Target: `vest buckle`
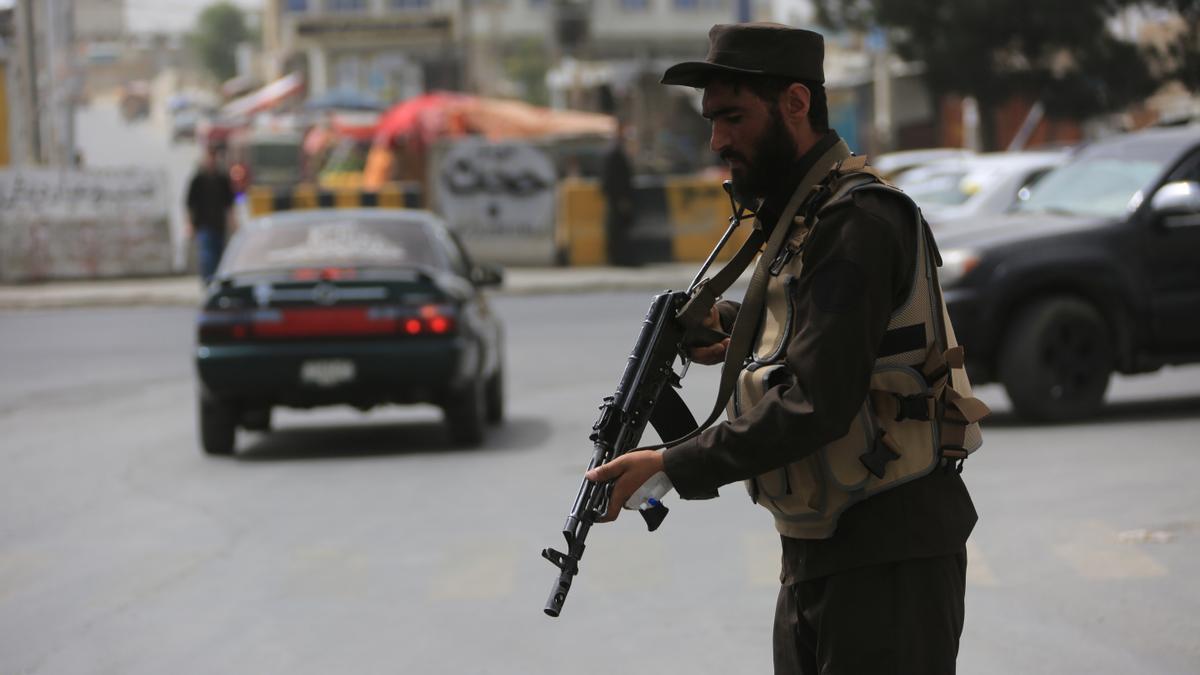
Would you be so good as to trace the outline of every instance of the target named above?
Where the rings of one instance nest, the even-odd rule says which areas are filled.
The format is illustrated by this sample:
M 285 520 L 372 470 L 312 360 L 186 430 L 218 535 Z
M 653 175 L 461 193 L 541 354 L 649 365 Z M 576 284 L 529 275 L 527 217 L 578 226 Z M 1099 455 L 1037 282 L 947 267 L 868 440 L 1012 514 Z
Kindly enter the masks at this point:
M 769 272 L 771 276 L 778 276 L 794 256 L 795 252 L 790 249 L 790 247 L 785 247 L 777 256 L 769 267 Z
M 900 457 L 899 453 L 893 449 L 891 441 L 887 439 L 884 431 L 879 430 L 871 449 L 859 456 L 860 461 L 872 475 L 879 479 L 884 478 L 887 463 Z
M 893 393 L 897 403 L 896 422 L 907 420 L 930 421 L 929 404 L 931 396 L 927 394 L 904 395 Z

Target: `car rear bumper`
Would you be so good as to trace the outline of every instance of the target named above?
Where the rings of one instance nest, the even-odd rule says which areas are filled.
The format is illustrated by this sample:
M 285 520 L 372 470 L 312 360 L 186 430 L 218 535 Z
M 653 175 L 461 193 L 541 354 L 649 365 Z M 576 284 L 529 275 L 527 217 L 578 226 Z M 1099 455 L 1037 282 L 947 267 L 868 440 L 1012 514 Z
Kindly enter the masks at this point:
M 476 351 L 467 340 L 458 337 L 384 341 L 200 345 L 196 349 L 197 374 L 207 396 L 248 404 L 304 407 L 341 404 L 368 406 L 384 403 L 439 403 L 448 392 L 462 387 L 476 372 L 479 361 Z M 312 377 L 313 372 L 330 365 L 339 366 L 327 377 Z M 344 365 L 349 362 L 354 375 L 346 377 Z

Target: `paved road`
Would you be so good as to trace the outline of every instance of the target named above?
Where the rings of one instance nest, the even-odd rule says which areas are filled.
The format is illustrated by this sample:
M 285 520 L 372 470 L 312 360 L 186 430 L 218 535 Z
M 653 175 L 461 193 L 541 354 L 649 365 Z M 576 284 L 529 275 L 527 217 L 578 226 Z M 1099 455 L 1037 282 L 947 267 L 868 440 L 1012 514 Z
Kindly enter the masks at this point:
M 731 485 L 719 501 L 678 503 L 661 531 L 647 535 L 634 517 L 597 530 L 563 616 L 553 621 L 540 613 L 555 571 L 537 552 L 553 543 L 585 462 L 587 435 L 601 397 L 610 393 L 648 297 L 643 293 L 500 298 L 509 333 L 510 421 L 480 450 L 450 449 L 434 409 L 285 413 L 273 435 L 243 434 L 237 459 L 206 459 L 195 445 L 189 310 L 176 308 L 88 309 L 0 313 L 0 605 L 0 673 L 597 673 L 769 673 L 769 626 L 776 588 L 777 546 L 768 518 Z M 981 394 L 999 410 L 967 477 L 983 519 L 971 543 L 967 626 L 960 662 L 963 673 L 1195 673 L 1200 665 L 1200 564 L 1200 495 L 1193 478 L 1200 474 L 1200 367 L 1117 381 L 1113 406 L 1092 424 L 1030 428 L 1007 416 L 1002 395 L 991 386 Z M 688 374 L 688 398 L 698 410 L 708 404 L 716 375 L 708 368 Z

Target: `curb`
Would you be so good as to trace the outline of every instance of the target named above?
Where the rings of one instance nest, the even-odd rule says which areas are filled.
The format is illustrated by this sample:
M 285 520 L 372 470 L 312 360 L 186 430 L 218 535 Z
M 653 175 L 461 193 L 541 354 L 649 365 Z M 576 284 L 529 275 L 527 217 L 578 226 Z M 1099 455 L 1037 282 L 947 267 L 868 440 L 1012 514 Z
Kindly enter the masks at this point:
M 40 284 L 0 285 L 0 310 L 38 310 L 76 308 L 122 307 L 198 307 L 202 298 L 202 287 L 193 275 L 161 278 L 48 282 Z M 668 289 L 685 289 L 700 267 L 692 263 L 671 263 L 632 268 L 597 267 L 549 268 L 506 268 L 504 284 L 493 293 L 499 296 L 527 296 L 553 294 L 635 291 L 657 292 Z

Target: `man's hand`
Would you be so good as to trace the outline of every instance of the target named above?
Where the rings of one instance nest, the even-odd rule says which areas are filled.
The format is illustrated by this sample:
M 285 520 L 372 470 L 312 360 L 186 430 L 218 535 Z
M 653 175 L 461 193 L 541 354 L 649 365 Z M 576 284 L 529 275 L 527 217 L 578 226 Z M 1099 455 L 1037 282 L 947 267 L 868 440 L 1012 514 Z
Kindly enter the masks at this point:
M 587 472 L 586 478 L 593 483 L 600 484 L 613 480 L 615 481 L 607 512 L 600 522 L 611 522 L 617 518 L 622 507 L 639 487 L 654 475 L 663 470 L 664 463 L 661 452 L 645 450 L 623 455 Z
M 689 355 L 692 361 L 704 365 L 715 365 L 723 362 L 731 338 L 726 338 L 718 342 L 703 347 L 694 347 L 689 350 Z M 721 330 L 719 314 L 714 305 L 703 322 L 703 326 L 715 330 Z

